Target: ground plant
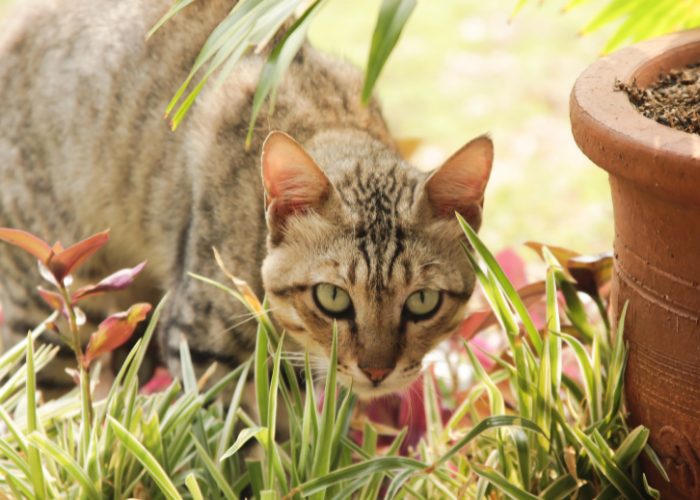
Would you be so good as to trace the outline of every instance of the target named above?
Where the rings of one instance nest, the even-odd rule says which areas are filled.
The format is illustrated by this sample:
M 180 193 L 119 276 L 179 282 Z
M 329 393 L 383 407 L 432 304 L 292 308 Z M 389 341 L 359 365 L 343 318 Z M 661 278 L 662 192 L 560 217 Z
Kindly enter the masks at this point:
M 277 331 L 264 306 L 240 279 L 228 285 L 195 275 L 246 305 L 259 322 L 255 356 L 220 380 L 207 384 L 211 370 L 197 378 L 184 340 L 180 346 L 182 371 L 168 386 L 153 394 L 140 393 L 137 374 L 154 334 L 165 299 L 153 311 L 145 335 L 137 341 L 105 397 L 94 401 L 92 393 L 101 368 L 96 354 L 107 352 L 127 339 L 148 308 L 143 304 L 106 319 L 92 336 L 85 352 L 72 340 L 81 329 L 77 302 L 90 293 L 105 293 L 128 286 L 142 267 L 120 271 L 97 284 L 70 291 L 70 273 L 108 241 L 105 232 L 66 249 L 18 231 L 0 229 L 0 238 L 36 255 L 44 278 L 58 290 L 54 295 L 40 289 L 54 312 L 23 341 L 0 356 L 0 496 L 12 498 L 310 498 L 466 498 L 497 497 L 532 498 L 642 498 L 659 496 L 648 484 L 637 459 L 643 454 L 663 471 L 647 441 L 649 433 L 643 426 L 631 429 L 626 424 L 622 393 L 626 355 L 623 318 L 613 334 L 605 317 L 605 300 L 599 291 L 609 269 L 601 259 L 583 259 L 561 249 L 537 246 L 547 266 L 544 282 L 545 321 L 541 328 L 497 261 L 463 219 L 464 246 L 507 348 L 487 366 L 466 342 L 461 347 L 473 370 L 473 379 L 466 391 L 445 395 L 429 375 L 423 378 L 423 405 L 412 410 L 424 413 L 422 436 L 413 446 L 401 447 L 411 429 L 399 429 L 386 441 L 387 429 L 363 416 L 352 393 L 336 383 L 337 345 L 334 338 L 330 362 L 319 384 L 315 385 L 308 355 L 303 358 L 303 378 L 282 348 L 284 333 Z M 56 400 L 42 402 L 34 374 L 50 363 L 58 348 L 40 342 L 46 329 L 62 331 L 76 353 L 75 390 Z M 246 384 L 254 384 L 254 402 L 243 398 Z M 287 431 L 278 430 L 278 414 L 286 413 Z M 573 373 L 566 368 L 567 355 L 577 368 Z M 442 405 L 449 397 L 452 402 L 449 413 Z

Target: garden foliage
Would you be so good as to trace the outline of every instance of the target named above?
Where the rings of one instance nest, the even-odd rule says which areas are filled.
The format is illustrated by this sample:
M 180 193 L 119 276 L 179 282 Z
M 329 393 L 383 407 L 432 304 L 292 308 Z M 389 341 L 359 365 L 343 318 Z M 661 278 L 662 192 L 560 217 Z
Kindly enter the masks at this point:
M 464 248 L 508 346 L 486 369 L 468 344 L 463 347 L 474 371 L 474 380 L 463 396 L 455 398 L 448 418 L 441 406 L 441 394 L 430 376 L 424 377 L 423 407 L 412 410 L 425 413 L 425 433 L 417 445 L 401 449 L 408 429 L 399 430 L 385 446 L 379 439 L 384 430 L 358 412 L 354 396 L 336 384 L 336 332 L 322 388 L 314 385 L 307 355 L 301 382 L 283 350 L 283 334 L 277 332 L 265 309 L 243 282 L 235 280 L 232 288 L 198 276 L 246 305 L 259 324 L 254 357 L 213 384 L 204 384 L 212 371 L 197 379 L 185 340 L 180 345 L 182 372 L 163 391 L 147 395 L 139 392 L 138 372 L 167 296 L 153 312 L 145 335 L 137 341 L 105 398 L 93 402 L 91 395 L 100 370 L 96 352 L 105 352 L 127 338 L 147 309 L 143 304 L 106 320 L 94 334 L 86 352 L 75 342 L 77 389 L 56 400 L 42 403 L 34 373 L 48 365 L 57 348 L 40 343 L 46 328 L 61 328 L 60 315 L 68 318 L 67 342 L 77 337 L 76 303 L 88 295 L 127 286 L 142 267 L 121 271 L 95 285 L 70 292 L 69 273 L 106 242 L 106 238 L 90 239 L 66 250 L 23 234 L 0 230 L 0 238 L 24 248 L 38 258 L 58 292 L 47 301 L 56 312 L 0 358 L 0 496 L 35 498 L 237 498 L 243 496 L 265 499 L 280 498 L 478 498 L 492 495 L 519 498 L 641 498 L 658 495 L 647 483 L 638 460 L 643 453 L 661 469 L 647 442 L 648 430 L 626 425 L 622 393 L 626 352 L 622 334 L 624 315 L 614 336 L 604 316 L 606 303 L 598 291 L 609 269 L 597 260 L 586 261 L 562 250 L 539 247 L 546 263 L 544 328 L 537 328 L 527 307 L 494 258 L 465 221 L 459 219 L 467 238 Z M 572 354 L 580 370 L 573 377 L 564 371 L 564 352 Z M 255 399 L 244 401 L 244 388 L 252 380 Z M 280 413 L 286 414 L 288 430 L 278 430 Z M 69 250 L 76 252 L 63 260 Z

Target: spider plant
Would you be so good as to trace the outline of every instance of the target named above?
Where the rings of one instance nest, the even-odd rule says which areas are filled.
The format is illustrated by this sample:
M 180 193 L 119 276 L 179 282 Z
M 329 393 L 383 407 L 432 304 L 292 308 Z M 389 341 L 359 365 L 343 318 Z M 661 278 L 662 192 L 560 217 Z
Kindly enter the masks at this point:
M 258 320 L 256 351 L 251 359 L 213 384 L 206 384 L 213 369 L 197 378 L 185 340 L 180 345 L 181 374 L 161 392 L 148 395 L 139 392 L 137 374 L 152 338 L 164 302 L 155 309 L 144 337 L 138 340 L 105 398 L 93 402 L 92 424 L 85 433 L 85 390 L 91 390 L 99 373 L 98 361 L 90 372 L 91 379 L 62 398 L 41 404 L 34 373 L 47 365 L 57 350 L 46 346 L 34 347 L 59 311 L 27 336 L 26 340 L 0 356 L 0 496 L 35 498 L 163 497 L 168 498 L 348 498 L 358 495 L 362 498 L 452 498 L 498 496 L 553 499 L 570 497 L 631 498 L 658 497 L 639 467 L 638 458 L 644 454 L 664 473 L 648 443 L 648 429 L 627 427 L 622 396 L 626 354 L 622 320 L 613 336 L 607 322 L 592 319 L 605 308 L 590 308 L 572 275 L 573 268 L 554 257 L 567 258 L 561 251 L 541 249 L 546 263 L 546 325 L 539 330 L 521 299 L 490 252 L 464 220 L 460 220 L 466 236 L 465 249 L 509 346 L 502 356 L 493 356 L 494 369 L 484 368 L 468 345 L 464 349 L 474 371 L 474 382 L 456 401 L 449 418 L 443 418 L 439 392 L 429 376 L 424 378 L 424 406 L 413 410 L 425 412 L 426 429 L 422 439 L 403 456 L 399 454 L 407 429 L 399 430 L 386 447 L 379 444 L 380 428 L 358 412 L 351 392 L 337 385 L 337 330 L 332 331 L 333 342 L 323 388 L 314 384 L 307 354 L 302 379 L 283 353 L 284 335 L 276 330 L 265 309 L 245 283 L 234 278 L 233 287 L 197 276 L 244 304 Z M 581 377 L 568 376 L 563 370 L 565 350 L 573 352 Z M 244 388 L 253 384 L 255 399 L 243 401 Z M 588 286 L 588 297 L 598 293 Z

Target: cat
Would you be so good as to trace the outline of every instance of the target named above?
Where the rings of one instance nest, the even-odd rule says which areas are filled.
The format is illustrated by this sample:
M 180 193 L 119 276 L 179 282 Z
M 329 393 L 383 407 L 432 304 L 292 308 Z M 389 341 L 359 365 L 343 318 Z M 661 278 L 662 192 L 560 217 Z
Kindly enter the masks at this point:
M 266 54 L 247 54 L 221 86 L 207 85 L 179 129 L 172 133 L 162 115 L 166 105 L 186 76 L 208 34 L 236 3 L 232 0 L 202 0 L 192 3 L 146 41 L 146 33 L 169 8 L 168 0 L 44 0 L 25 3 L 4 24 L 0 44 L 0 226 L 26 229 L 45 239 L 70 244 L 110 226 L 112 240 L 76 278 L 79 283 L 149 259 L 145 270 L 130 290 L 86 305 L 87 334 L 108 311 L 122 310 L 137 301 L 157 302 L 168 289 L 171 293 L 158 330 L 160 351 L 172 374 L 179 374 L 179 343 L 184 335 L 198 371 L 217 361 L 220 373 L 244 362 L 254 350 L 256 324 L 228 295 L 187 275 L 191 272 L 225 281 L 211 254 L 217 247 L 228 269 L 249 283 L 258 296 L 267 295 L 273 320 L 292 338 L 292 349 L 307 350 L 319 360 L 328 362 L 333 321 L 338 323 L 338 380 L 364 398 L 403 390 L 419 375 L 423 356 L 458 326 L 476 279 L 460 244 L 462 238 L 455 211 L 478 229 L 493 156 L 492 141 L 484 135 L 467 143 L 434 172 L 424 173 L 401 159 L 375 99 L 367 107 L 360 104 L 362 74 L 348 63 L 317 51 L 306 42 L 293 61 L 277 92 L 274 114 L 257 122 L 250 149 L 244 146 L 255 88 Z M 36 262 L 6 245 L 0 251 L 0 300 L 6 313 L 3 334 L 5 347 L 19 340 L 48 314 L 36 291 Z M 73 364 L 72 353 L 62 345 L 55 367 L 39 380 L 46 386 L 69 388 L 73 383 L 60 364 Z M 61 345 L 59 337 L 47 332 L 41 339 Z

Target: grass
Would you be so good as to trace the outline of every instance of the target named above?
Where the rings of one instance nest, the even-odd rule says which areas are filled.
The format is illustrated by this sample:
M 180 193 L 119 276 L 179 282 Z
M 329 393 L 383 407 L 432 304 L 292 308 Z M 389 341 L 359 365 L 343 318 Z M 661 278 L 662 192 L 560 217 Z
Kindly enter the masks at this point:
M 467 223 L 460 219 L 466 237 L 465 250 L 510 347 L 488 371 L 466 344 L 464 348 L 475 374 L 475 382 L 456 401 L 449 418 L 444 418 L 440 395 L 430 377 L 424 377 L 423 404 L 412 410 L 423 412 L 426 423 L 422 439 L 403 456 L 399 454 L 407 429 L 400 430 L 385 446 L 379 443 L 380 428 L 356 412 L 354 396 L 336 383 L 337 354 L 336 329 L 324 388 L 314 387 L 307 355 L 304 380 L 299 384 L 292 365 L 282 356 L 283 335 L 275 329 L 263 306 L 238 282 L 226 292 L 242 301 L 258 318 L 257 349 L 253 358 L 204 391 L 196 378 L 186 341 L 180 344 L 182 372 L 162 393 L 140 395 L 136 375 L 153 335 L 165 300 L 157 307 L 144 337 L 139 340 L 121 369 L 107 397 L 91 404 L 93 412 L 84 410 L 86 385 L 55 401 L 40 404 L 33 372 L 45 367 L 57 350 L 47 346 L 33 347 L 46 326 L 40 325 L 23 343 L 0 356 L 0 419 L 0 492 L 8 496 L 34 498 L 162 497 L 167 498 L 236 498 L 244 494 L 258 498 L 372 498 L 381 493 L 390 498 L 478 498 L 493 495 L 519 498 L 616 497 L 641 498 L 659 496 L 648 484 L 637 459 L 643 454 L 659 463 L 647 443 L 648 431 L 642 427 L 628 429 L 621 400 L 626 353 L 623 335 L 624 316 L 614 336 L 604 322 L 585 315 L 584 295 L 576 292 L 566 270 L 546 248 L 542 250 L 546 263 L 546 324 L 540 330 L 495 259 Z M 569 346 L 579 367 L 579 378 L 565 374 L 563 353 Z M 280 408 L 284 407 L 288 438 L 278 432 Z M 244 388 L 252 380 L 255 390 L 254 401 L 243 399 Z M 92 384 L 99 375 L 98 368 L 92 370 Z

